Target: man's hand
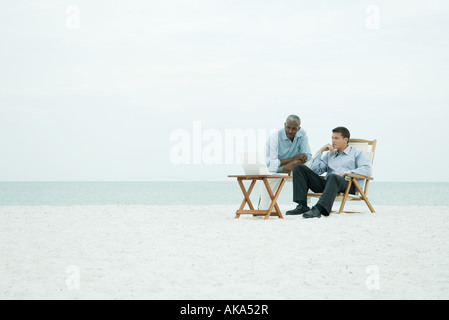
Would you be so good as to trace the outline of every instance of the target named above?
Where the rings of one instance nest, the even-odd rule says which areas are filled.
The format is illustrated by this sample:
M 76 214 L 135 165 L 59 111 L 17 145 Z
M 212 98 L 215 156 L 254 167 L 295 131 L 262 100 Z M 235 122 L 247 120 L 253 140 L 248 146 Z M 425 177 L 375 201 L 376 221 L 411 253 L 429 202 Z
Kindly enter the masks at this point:
M 325 152 L 326 151 L 330 151 L 331 153 L 334 149 L 335 148 L 331 145 L 333 144 L 326 144 L 326 145 L 322 147 L 319 151 L 321 153 Z
M 300 162 L 298 163 L 306 163 L 308 159 L 308 156 L 306 154 L 302 153 L 303 154 L 299 154 L 293 157 L 293 160 L 296 160 Z
M 301 163 L 306 163 L 308 159 L 308 156 L 305 154 L 297 154 L 296 156 L 289 158 L 280 160 L 280 166 L 286 166 L 292 163 L 293 163 L 292 166 L 294 166 Z M 292 168 L 294 167 L 290 167 Z
M 286 173 L 290 174 L 290 173 L 296 165 L 303 163 L 298 160 L 293 160 L 283 167 L 282 173 Z

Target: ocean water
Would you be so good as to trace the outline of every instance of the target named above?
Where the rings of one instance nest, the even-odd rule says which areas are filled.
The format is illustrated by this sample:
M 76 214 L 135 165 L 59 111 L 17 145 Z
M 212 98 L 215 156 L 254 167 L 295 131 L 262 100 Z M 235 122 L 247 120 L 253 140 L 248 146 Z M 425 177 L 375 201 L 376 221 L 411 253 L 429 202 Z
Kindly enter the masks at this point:
M 206 205 L 235 204 L 237 208 L 244 198 L 236 180 L 223 182 L 0 182 L 0 205 L 7 206 L 72 205 Z M 422 206 L 449 205 L 449 182 L 377 182 L 373 181 L 370 185 L 368 195 L 372 205 L 417 205 Z M 292 204 L 293 183 L 286 183 L 277 203 L 284 204 Z M 255 206 L 258 202 L 260 186 L 259 181 L 251 194 L 252 201 Z M 249 183 L 245 183 L 248 189 Z

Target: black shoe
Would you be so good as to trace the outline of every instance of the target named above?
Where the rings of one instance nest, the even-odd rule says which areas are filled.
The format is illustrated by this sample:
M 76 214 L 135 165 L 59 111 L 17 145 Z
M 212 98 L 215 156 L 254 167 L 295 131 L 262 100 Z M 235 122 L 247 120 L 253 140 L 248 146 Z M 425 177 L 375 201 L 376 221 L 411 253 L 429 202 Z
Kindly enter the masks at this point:
M 318 208 L 314 207 L 312 207 L 312 209 L 310 211 L 306 212 L 303 214 L 303 218 L 320 218 L 321 216 L 320 210 Z
M 287 215 L 299 215 L 310 210 L 310 208 L 306 206 L 299 204 L 295 209 L 287 211 L 286 214 Z

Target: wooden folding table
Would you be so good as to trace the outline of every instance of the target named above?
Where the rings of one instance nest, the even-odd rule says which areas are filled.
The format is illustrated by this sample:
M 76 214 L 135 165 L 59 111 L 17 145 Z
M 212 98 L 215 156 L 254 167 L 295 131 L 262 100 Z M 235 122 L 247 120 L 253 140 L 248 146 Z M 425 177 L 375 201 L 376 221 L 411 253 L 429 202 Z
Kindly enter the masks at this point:
M 237 178 L 239 185 L 244 196 L 244 198 L 239 208 L 236 212 L 235 218 L 239 218 L 241 214 L 251 214 L 254 216 L 265 216 L 264 219 L 267 219 L 271 216 L 277 216 L 282 219 L 283 217 L 281 213 L 280 209 L 277 203 L 277 200 L 285 183 L 286 179 L 291 178 L 293 176 L 283 175 L 278 175 L 274 174 L 272 175 L 230 175 L 227 177 Z M 250 195 L 255 185 L 257 180 L 262 180 L 265 186 L 272 201 L 268 209 L 266 210 L 255 210 L 253 205 L 250 199 Z M 281 178 L 282 180 L 275 194 L 274 195 L 268 182 L 269 178 Z M 252 181 L 248 189 L 246 189 L 243 183 L 244 180 Z M 247 203 L 249 207 L 249 210 L 245 210 L 244 208 Z M 275 209 L 275 211 L 271 210 Z

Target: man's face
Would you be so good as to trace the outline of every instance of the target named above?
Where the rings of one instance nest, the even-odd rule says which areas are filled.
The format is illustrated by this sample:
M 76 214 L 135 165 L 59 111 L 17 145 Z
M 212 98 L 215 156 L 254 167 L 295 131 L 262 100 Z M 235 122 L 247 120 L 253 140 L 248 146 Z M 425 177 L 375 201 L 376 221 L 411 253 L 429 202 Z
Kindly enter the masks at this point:
M 300 127 L 296 122 L 288 121 L 284 124 L 286 134 L 288 138 L 292 140 L 295 136 L 298 131 L 299 131 Z
M 347 144 L 348 139 L 347 138 L 343 138 L 342 134 L 338 132 L 334 132 L 332 135 L 332 147 L 333 145 L 334 149 L 341 150 L 345 148 Z

